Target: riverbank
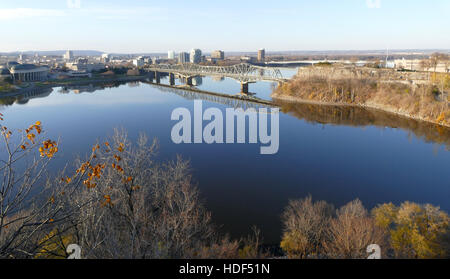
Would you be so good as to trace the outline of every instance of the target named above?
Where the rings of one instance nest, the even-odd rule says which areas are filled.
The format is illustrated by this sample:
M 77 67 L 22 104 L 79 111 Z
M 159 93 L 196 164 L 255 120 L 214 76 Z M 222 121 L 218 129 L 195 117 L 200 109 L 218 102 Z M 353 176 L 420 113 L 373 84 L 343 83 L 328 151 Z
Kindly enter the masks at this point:
M 380 71 L 373 69 L 338 68 L 330 65 L 330 67 L 312 67 L 300 69 L 298 74 L 290 81 L 277 88 L 271 95 L 274 100 L 326 105 L 343 106 L 354 106 L 384 111 L 405 117 L 444 126 L 450 128 L 450 115 L 448 90 L 450 86 L 450 75 L 436 75 L 425 73 L 404 73 L 386 69 Z

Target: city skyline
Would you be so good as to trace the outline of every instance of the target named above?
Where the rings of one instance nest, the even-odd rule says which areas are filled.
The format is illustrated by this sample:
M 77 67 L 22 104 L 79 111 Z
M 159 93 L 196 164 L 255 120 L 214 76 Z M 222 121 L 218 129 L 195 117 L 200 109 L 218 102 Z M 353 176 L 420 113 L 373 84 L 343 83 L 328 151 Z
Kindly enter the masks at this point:
M 450 24 L 450 20 L 447 16 L 450 12 L 450 2 L 442 0 L 425 2 L 416 0 L 411 1 L 361 0 L 335 1 L 327 0 L 311 2 L 286 0 L 281 2 L 257 1 L 238 2 L 234 0 L 224 3 L 213 3 L 203 0 L 187 3 L 183 1 L 175 0 L 169 4 L 152 1 L 128 1 L 126 5 L 116 0 L 111 1 L 53 0 L 39 2 L 22 0 L 11 3 L 1 0 L 0 21 L 4 24 L 12 24 L 15 28 L 5 28 L 0 31 L 2 38 L 0 52 L 66 50 L 96 50 L 112 53 L 167 53 L 167 49 L 178 52 L 199 48 L 206 52 L 220 49 L 226 52 L 235 51 L 256 51 L 262 47 L 269 51 L 296 51 L 403 49 L 450 49 L 450 37 L 444 35 Z

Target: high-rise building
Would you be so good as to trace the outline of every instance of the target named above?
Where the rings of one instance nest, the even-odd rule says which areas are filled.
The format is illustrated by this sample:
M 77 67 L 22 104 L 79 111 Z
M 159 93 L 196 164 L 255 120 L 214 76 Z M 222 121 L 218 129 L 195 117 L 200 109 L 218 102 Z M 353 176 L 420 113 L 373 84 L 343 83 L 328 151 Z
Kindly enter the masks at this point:
M 74 58 L 73 51 L 69 50 L 68 49 L 65 55 L 64 54 L 64 59 L 68 60 L 72 60 Z
M 140 67 L 144 66 L 144 59 L 142 57 L 138 57 L 138 58 L 133 60 L 133 65 L 136 67 Z
M 19 62 L 25 62 L 26 58 L 27 60 L 27 55 L 23 54 L 20 54 L 19 57 Z
M 168 59 L 175 59 L 175 52 L 173 51 L 168 51 Z
M 202 52 L 200 49 L 192 49 L 190 53 L 190 62 L 196 64 L 200 63 L 201 62 Z
M 265 49 L 262 49 L 258 50 L 258 61 L 261 62 L 265 61 Z
M 225 55 L 224 51 L 220 50 L 216 50 L 211 53 L 211 58 L 219 60 L 224 60 L 225 56 Z
M 106 63 L 110 61 L 111 55 L 106 53 L 105 53 L 101 55 L 101 60 Z
M 183 64 L 188 63 L 189 63 L 190 57 L 188 53 L 184 52 L 180 52 L 179 55 L 179 63 Z

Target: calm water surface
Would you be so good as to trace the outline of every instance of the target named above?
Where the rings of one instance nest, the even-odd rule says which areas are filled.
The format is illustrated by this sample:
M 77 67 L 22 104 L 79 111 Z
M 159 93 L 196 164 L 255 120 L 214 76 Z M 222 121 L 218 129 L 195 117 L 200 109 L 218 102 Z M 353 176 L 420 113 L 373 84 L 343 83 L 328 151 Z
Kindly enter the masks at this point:
M 206 205 L 213 214 L 213 220 L 234 237 L 239 237 L 248 233 L 254 224 L 260 228 L 267 243 L 278 243 L 281 233 L 280 215 L 290 199 L 302 198 L 309 194 L 315 199 L 322 199 L 339 206 L 358 197 L 370 209 L 379 203 L 411 201 L 438 205 L 450 212 L 450 131 L 431 125 L 396 117 L 389 114 L 352 108 L 326 107 L 307 105 L 281 104 L 280 125 L 280 149 L 276 155 L 260 155 L 260 144 L 210 144 L 175 145 L 170 138 L 171 129 L 176 122 L 170 120 L 171 112 L 178 107 L 185 107 L 193 111 L 193 101 L 163 89 L 147 84 L 135 83 L 112 88 L 98 88 L 94 86 L 75 89 L 56 88 L 38 97 L 20 100 L 0 99 L 0 110 L 6 117 L 5 125 L 11 128 L 22 128 L 38 120 L 42 122 L 50 138 L 60 138 L 61 142 L 59 158 L 51 165 L 55 171 L 79 154 L 87 154 L 96 140 L 112 134 L 113 127 L 125 127 L 134 140 L 141 131 L 159 139 L 161 160 L 174 159 L 178 153 L 191 161 L 194 176 Z M 198 82 L 198 88 L 205 90 L 234 94 L 239 92 L 240 84 L 230 79 L 221 80 L 207 77 Z M 269 99 L 273 87 L 271 83 L 250 84 L 250 91 L 260 98 Z M 216 107 L 224 110 L 226 105 L 204 101 L 203 108 Z

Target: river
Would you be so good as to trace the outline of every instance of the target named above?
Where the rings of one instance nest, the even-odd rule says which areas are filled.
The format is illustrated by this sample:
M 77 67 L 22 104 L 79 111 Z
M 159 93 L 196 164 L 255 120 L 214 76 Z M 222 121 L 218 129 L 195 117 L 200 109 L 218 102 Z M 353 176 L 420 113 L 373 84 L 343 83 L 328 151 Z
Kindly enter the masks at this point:
M 42 122 L 50 138 L 59 138 L 61 142 L 59 155 L 51 166 L 53 170 L 59 169 L 79 154 L 87 154 L 96 140 L 111 135 L 114 127 L 125 127 L 133 140 L 144 131 L 150 137 L 157 137 L 160 143 L 159 158 L 163 160 L 175 159 L 178 153 L 190 160 L 194 179 L 200 190 L 202 199 L 212 214 L 213 221 L 220 226 L 220 230 L 238 238 L 250 232 L 253 224 L 260 228 L 266 243 L 278 243 L 281 235 L 281 212 L 290 199 L 302 198 L 311 194 L 315 200 L 325 200 L 339 206 L 359 197 L 368 209 L 380 203 L 391 202 L 398 204 L 404 201 L 435 204 L 450 212 L 450 130 L 438 126 L 398 117 L 387 113 L 355 108 L 281 103 L 279 143 L 279 152 L 273 155 L 260 155 L 260 144 L 174 144 L 171 139 L 171 131 L 176 121 L 171 121 L 171 114 L 178 106 L 193 110 L 193 100 L 182 96 L 174 91 L 143 83 L 135 82 L 114 87 L 94 86 L 81 86 L 77 88 L 55 88 L 28 98 L 17 100 L 13 98 L 0 99 L 0 112 L 5 115 L 5 125 L 11 128 L 24 128 L 38 120 Z M 230 94 L 238 94 L 241 85 L 232 79 L 205 77 L 196 81 L 198 89 Z M 250 84 L 250 90 L 258 97 L 269 101 L 274 84 L 265 82 Z M 203 101 L 203 109 L 215 107 L 223 111 L 227 108 L 226 104 Z M 295 71 L 284 71 L 285 76 L 292 75 Z M 168 84 L 167 78 L 161 82 Z

